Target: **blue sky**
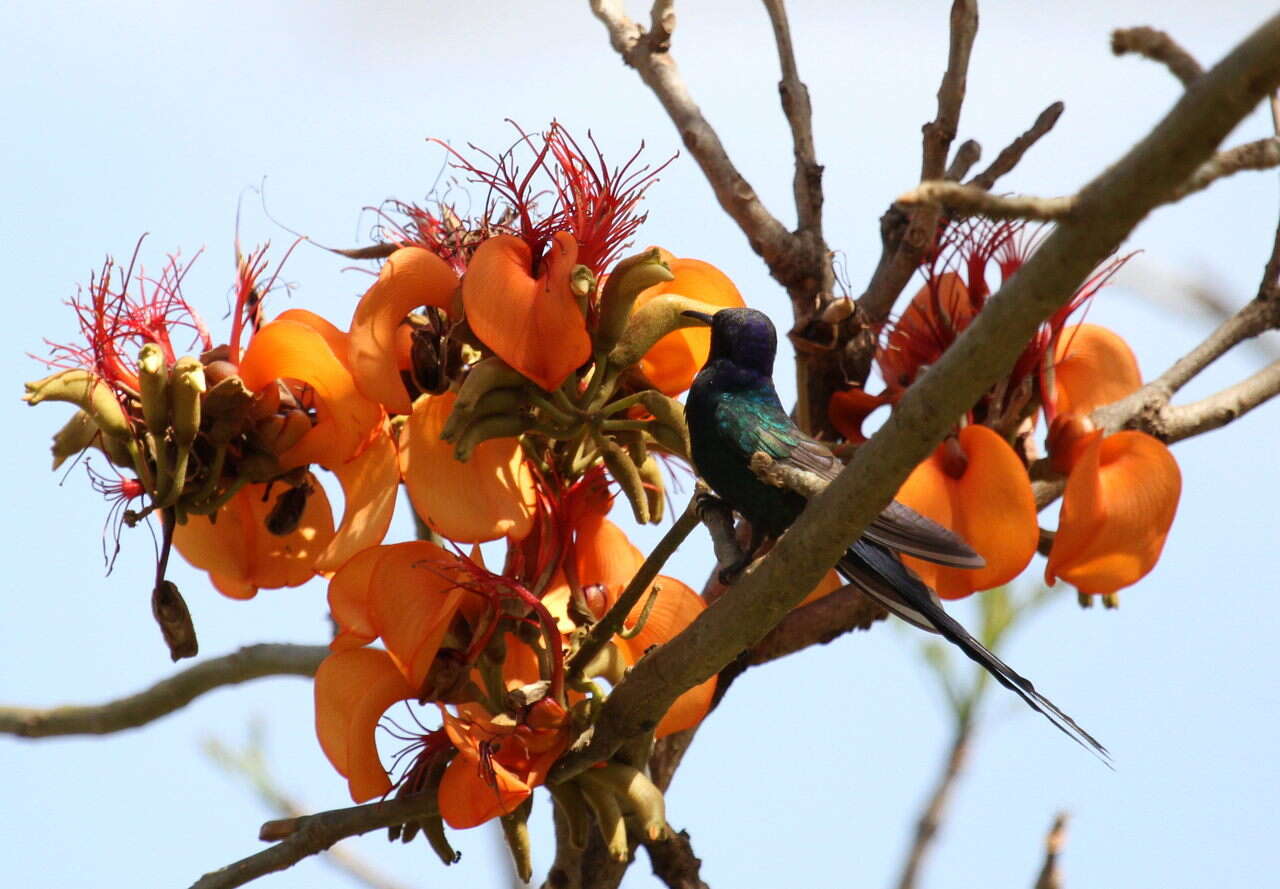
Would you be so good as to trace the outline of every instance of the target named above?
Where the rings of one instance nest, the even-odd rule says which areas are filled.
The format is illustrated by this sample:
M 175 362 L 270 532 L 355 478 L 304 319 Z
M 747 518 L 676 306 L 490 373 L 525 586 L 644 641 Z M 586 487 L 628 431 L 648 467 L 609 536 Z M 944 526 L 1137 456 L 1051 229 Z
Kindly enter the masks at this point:
M 0 12 L 9 45 L 0 60 L 7 125 L 0 140 L 9 315 L 0 360 L 12 397 L 0 401 L 10 496 L 3 536 L 8 641 L 0 650 L 0 704 L 90 703 L 132 692 L 172 671 L 148 610 L 152 543 L 143 529 L 128 533 L 114 574 L 104 577 L 100 543 L 106 511 L 80 472 L 49 474 L 47 442 L 65 412 L 21 405 L 19 383 L 40 376 L 43 339 L 70 340 L 74 323 L 63 302 L 109 252 L 123 260 L 144 231 L 143 259 L 157 267 L 169 250 L 204 251 L 185 288 L 215 331 L 224 331 L 237 204 L 244 242 L 289 243 L 288 227 L 338 247 L 365 243 L 384 198 L 422 199 L 441 175 L 445 154 L 426 137 L 501 149 L 513 139 L 506 117 L 534 130 L 555 117 L 620 160 L 642 142 L 655 163 L 678 151 L 679 140 L 655 101 L 615 56 L 585 4 L 435 3 L 18 3 Z M 1160 565 L 1111 612 L 1078 610 L 1069 591 L 1012 639 L 1006 658 L 1112 749 L 1118 769 L 1110 773 L 1006 695 L 991 695 L 975 753 L 923 886 L 1030 885 L 1053 812 L 1067 808 L 1073 817 L 1064 865 L 1068 885 L 1254 886 L 1269 883 L 1280 743 L 1274 531 L 1276 406 L 1267 406 L 1218 434 L 1176 446 L 1185 481 L 1182 507 Z M 942 701 L 918 657 L 920 636 L 900 627 L 881 626 L 746 675 L 703 729 L 668 797 L 671 822 L 690 831 L 710 885 L 889 884 L 948 737 Z M 220 691 L 147 728 L 105 738 L 1 742 L 0 855 L 15 886 L 178 885 L 258 849 L 257 826 L 271 814 L 200 752 L 203 738 L 241 743 L 254 719 L 263 723 L 269 765 L 279 784 L 313 810 L 347 804 L 346 789 L 314 743 L 309 682 L 283 678 Z M 1062 122 L 1001 187 L 1042 194 L 1070 193 L 1126 150 L 1176 101 L 1180 86 L 1158 65 L 1109 53 L 1110 28 L 1145 23 L 1168 29 L 1209 65 L 1262 20 L 1256 2 L 1162 3 L 1160 22 L 1128 1 L 1060 4 L 984 3 L 961 128 L 992 156 L 1054 99 L 1067 102 Z M 827 234 L 856 293 L 875 266 L 879 215 L 919 174 L 919 126 L 931 117 L 945 54 L 948 3 L 804 3 L 791 11 L 802 73 L 812 92 L 819 159 L 827 166 Z M 1144 253 L 1095 303 L 1089 318 L 1129 337 L 1147 374 L 1158 373 L 1200 339 L 1207 322 L 1178 308 L 1177 278 L 1211 282 L 1235 306 L 1252 296 L 1276 226 L 1277 176 L 1247 173 L 1151 217 L 1127 245 Z M 695 97 L 768 207 L 790 225 L 791 145 L 776 103 L 777 67 L 765 15 L 756 5 L 715 2 L 681 6 L 674 50 Z M 713 262 L 737 281 L 748 301 L 786 323 L 787 303 L 683 154 L 652 188 L 640 241 Z M 266 592 L 247 604 L 220 598 L 199 574 L 176 567 L 208 656 L 256 641 L 322 642 L 327 636 L 323 585 Z M 349 845 L 409 886 L 496 885 L 505 872 L 490 831 L 457 836 L 464 860 L 446 871 L 423 846 L 390 847 L 376 834 Z M 368 277 L 334 256 L 304 244 L 285 267 L 294 290 L 274 307 L 306 306 L 344 324 Z M 1224 358 L 1184 395 L 1203 396 L 1270 360 L 1249 347 Z M 343 885 L 346 880 L 312 861 L 262 883 L 274 887 Z M 711 565 L 705 538 L 693 537 L 671 565 L 696 586 Z M 536 874 L 549 865 L 545 798 L 538 801 Z M 1230 141 L 1267 136 L 1271 122 L 1257 112 Z M 626 885 L 655 884 L 641 861 Z M 412 533 L 402 514 L 392 534 Z

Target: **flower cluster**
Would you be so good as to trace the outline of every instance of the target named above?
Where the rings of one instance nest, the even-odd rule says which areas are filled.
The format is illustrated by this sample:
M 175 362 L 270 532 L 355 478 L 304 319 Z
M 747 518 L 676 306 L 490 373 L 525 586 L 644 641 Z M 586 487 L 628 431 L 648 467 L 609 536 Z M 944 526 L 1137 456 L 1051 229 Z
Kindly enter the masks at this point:
M 1178 505 L 1181 483 L 1178 465 L 1164 444 L 1143 432 L 1128 430 L 1107 436 L 1090 421 L 1089 412 L 1138 390 L 1142 382 L 1135 356 L 1121 337 L 1099 325 L 1069 323 L 1125 261 L 1122 257 L 1103 266 L 1037 331 L 1007 377 L 982 396 L 933 455 L 912 472 L 897 499 L 961 534 L 988 562 L 978 571 L 947 568 L 907 557 L 909 565 L 944 598 L 959 598 L 1004 584 L 1020 574 L 1040 545 L 1037 510 L 1027 470 L 1035 454 L 1034 436 L 1040 413 L 1048 424 L 1047 447 L 1051 467 L 1068 477 L 1058 524 L 1048 555 L 1045 582 L 1065 579 L 1085 594 L 1112 594 L 1148 574 L 1157 561 Z M 833 423 L 852 443 L 862 441 L 861 423 L 874 408 L 891 403 L 956 340 L 982 309 L 992 290 L 986 279 L 994 266 L 1003 282 L 1013 276 L 1033 250 L 1036 240 L 1017 223 L 968 222 L 949 224 L 924 265 L 925 282 L 901 316 L 885 331 L 876 359 L 886 385 L 879 396 L 855 388 L 834 394 L 829 407 Z
M 264 301 L 272 287 L 263 250 L 240 257 L 230 335 L 218 346 L 181 293 L 184 268 L 174 259 L 158 279 L 108 266 L 73 303 L 87 344 L 54 348 L 52 376 L 28 385 L 27 401 L 69 400 L 79 411 L 54 440 L 55 463 L 90 450 L 102 451 L 121 480 L 107 487 L 128 499 L 125 524 L 157 516 L 165 535 L 153 603 L 178 615 L 161 622 L 175 657 L 195 654 L 195 631 L 175 586 L 163 578 L 170 545 L 233 599 L 326 576 L 337 634 L 315 682 L 317 731 L 322 747 L 358 802 L 391 792 L 434 795 L 439 814 L 416 825 L 447 858 L 442 824 L 463 829 L 498 816 L 518 820 L 553 762 L 593 720 L 608 689 L 645 651 L 677 634 L 704 609 L 703 599 L 676 578 L 657 576 L 611 637 L 592 634 L 645 560 L 607 515 L 619 496 L 640 522 L 659 522 L 666 502 L 661 462 L 688 459 L 688 437 L 677 401 L 706 357 L 710 334 L 680 313 L 743 305 L 733 282 L 712 265 L 655 248 L 618 260 L 642 219 L 635 208 L 656 173 L 631 162 L 613 170 L 555 126 L 478 165 L 454 155 L 463 174 L 489 189 L 490 201 L 479 219 L 465 219 L 450 207 L 410 208 L 345 328 L 298 308 L 266 320 Z M 661 795 L 642 773 L 613 762 L 555 790 L 558 804 L 577 820 L 588 810 L 615 839 L 625 810 L 651 833 L 665 830 Z M 658 737 L 694 726 L 710 708 L 713 681 L 685 693 L 656 728 Z M 384 543 L 401 484 L 420 523 L 422 540 Z M 344 493 L 342 515 L 335 516 L 316 471 L 333 472 Z M 486 569 L 478 543 L 505 545 L 500 571 Z M 394 759 L 379 753 L 380 726 L 404 745 Z M 392 706 L 409 707 L 409 719 L 384 716 Z

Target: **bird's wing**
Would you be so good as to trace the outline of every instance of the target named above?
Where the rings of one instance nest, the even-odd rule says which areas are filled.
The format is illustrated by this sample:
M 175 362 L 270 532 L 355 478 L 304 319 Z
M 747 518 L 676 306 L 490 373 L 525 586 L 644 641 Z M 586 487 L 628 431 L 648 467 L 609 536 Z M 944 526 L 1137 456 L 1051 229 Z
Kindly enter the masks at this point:
M 871 540 L 912 556 L 945 566 L 972 569 L 985 567 L 985 559 L 973 550 L 962 537 L 912 509 L 893 500 L 889 505 L 870 525 L 864 533 Z
M 893 613 L 916 626 L 940 635 L 985 669 L 1001 684 L 1015 693 L 1034 710 L 1040 713 L 1071 738 L 1092 751 L 1109 764 L 1109 754 L 1105 747 L 1051 701 L 1035 689 L 1034 685 L 985 647 L 943 609 L 935 594 L 890 552 L 864 538 L 854 543 L 837 565 L 839 572 L 849 581 Z
M 985 567 L 985 560 L 962 537 L 901 503 L 892 501 L 864 532 L 871 540 L 912 556 L 946 566 L 973 569 Z M 803 433 L 784 412 L 779 410 L 766 412 L 752 428 L 747 452 L 763 451 L 776 461 L 801 469 L 830 481 L 840 472 L 844 465 L 825 444 Z

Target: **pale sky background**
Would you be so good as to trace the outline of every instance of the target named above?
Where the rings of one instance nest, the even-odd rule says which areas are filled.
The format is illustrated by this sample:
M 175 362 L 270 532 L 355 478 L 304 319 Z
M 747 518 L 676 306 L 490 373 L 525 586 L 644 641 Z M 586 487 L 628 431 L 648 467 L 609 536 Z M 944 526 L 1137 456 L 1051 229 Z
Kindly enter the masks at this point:
M 555 117 L 620 161 L 643 140 L 656 164 L 680 147 L 656 101 L 616 56 L 584 3 L 414 2 L 16 3 L 0 10 L 0 81 L 7 124 L 0 138 L 8 322 L 3 325 L 3 464 L 11 478 L 4 526 L 6 642 L 0 649 L 0 704 L 43 706 L 117 698 L 173 672 L 147 605 L 153 547 L 144 529 L 126 533 L 115 573 L 104 578 L 100 541 L 106 510 L 77 468 L 64 479 L 48 472 L 48 439 L 69 411 L 22 406 L 20 382 L 41 376 L 42 339 L 71 340 L 76 328 L 63 302 L 109 252 L 124 261 L 142 232 L 147 265 L 205 248 L 185 290 L 213 329 L 224 334 L 237 200 L 245 242 L 289 243 L 283 224 L 334 246 L 365 244 L 374 218 L 361 209 L 390 197 L 421 200 L 440 175 L 445 154 L 427 136 L 500 150 L 513 140 L 507 117 L 534 131 Z M 1178 445 L 1183 503 L 1160 566 L 1111 612 L 1078 610 L 1069 591 L 1014 639 L 1005 657 L 1112 749 L 1117 771 L 1108 771 L 1004 692 L 991 695 L 975 755 L 921 884 L 932 889 L 1031 886 L 1054 812 L 1073 815 L 1063 866 L 1067 886 L 1253 887 L 1273 883 L 1280 728 L 1277 713 L 1276 405 L 1269 405 L 1220 433 Z M 689 831 L 711 887 L 891 884 L 921 801 L 950 735 L 940 695 L 918 658 L 921 637 L 900 627 L 879 627 L 746 675 L 702 730 L 669 795 L 670 822 Z M 310 682 L 285 677 L 220 691 L 149 727 L 104 738 L 26 741 L 0 737 L 0 852 L 8 886 L 179 886 L 261 848 L 256 830 L 272 813 L 200 753 L 204 738 L 240 744 L 256 719 L 265 726 L 269 767 L 281 787 L 313 811 L 350 804 L 313 737 Z M 1269 14 L 1265 2 L 1164 2 L 1152 21 L 1149 2 L 984 3 L 960 134 L 980 140 L 989 159 L 1054 99 L 1067 102 L 1060 125 L 1000 187 L 1048 195 L 1072 192 L 1140 138 L 1177 98 L 1181 86 L 1158 64 L 1110 55 L 1110 29 L 1146 23 L 1167 29 L 1210 65 Z M 828 237 L 856 294 L 878 257 L 878 215 L 919 174 L 919 128 L 934 112 L 950 3 L 793 2 L 793 28 L 826 173 Z M 1096 300 L 1090 317 L 1130 338 L 1148 375 L 1160 372 L 1207 331 L 1205 319 L 1179 313 L 1169 276 L 1211 281 L 1234 306 L 1252 296 L 1276 225 L 1277 174 L 1245 174 L 1153 216 L 1126 247 L 1144 251 L 1124 277 L 1160 270 L 1159 304 L 1116 285 Z M 674 48 L 693 94 L 768 207 L 790 224 L 791 145 L 776 100 L 777 65 L 766 16 L 757 3 L 682 3 Z M 651 191 L 640 240 L 713 262 L 737 281 L 749 302 L 787 323 L 787 303 L 683 154 Z M 192 609 L 207 657 L 256 641 L 325 641 L 324 586 L 264 592 L 250 603 L 228 601 L 179 561 L 172 570 Z M 501 887 L 507 867 L 488 829 L 452 835 L 465 858 L 447 871 L 423 844 L 390 847 L 378 833 L 346 845 L 410 887 Z M 296 290 L 270 307 L 307 306 L 344 325 L 367 278 L 340 259 L 303 245 L 285 269 Z M 1247 347 L 1224 359 L 1184 394 L 1195 398 L 1242 377 L 1268 359 Z M 273 888 L 351 885 L 315 859 L 256 884 Z M 705 536 L 694 536 L 671 567 L 697 586 L 711 563 Z M 535 876 L 550 864 L 547 796 L 537 794 Z M 1268 135 L 1270 119 L 1257 112 L 1230 138 L 1232 144 Z M 655 885 L 642 854 L 625 885 Z M 412 533 L 401 514 L 391 540 Z M 266 181 L 266 207 L 251 190 Z

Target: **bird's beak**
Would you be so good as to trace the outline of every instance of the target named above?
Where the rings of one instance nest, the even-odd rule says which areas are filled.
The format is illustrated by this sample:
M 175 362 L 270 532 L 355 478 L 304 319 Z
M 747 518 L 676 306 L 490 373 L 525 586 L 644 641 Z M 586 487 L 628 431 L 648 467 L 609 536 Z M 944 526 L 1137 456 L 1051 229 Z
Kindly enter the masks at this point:
M 703 312 L 691 310 L 680 312 L 683 316 L 696 319 L 709 326 L 713 323 L 713 315 Z

